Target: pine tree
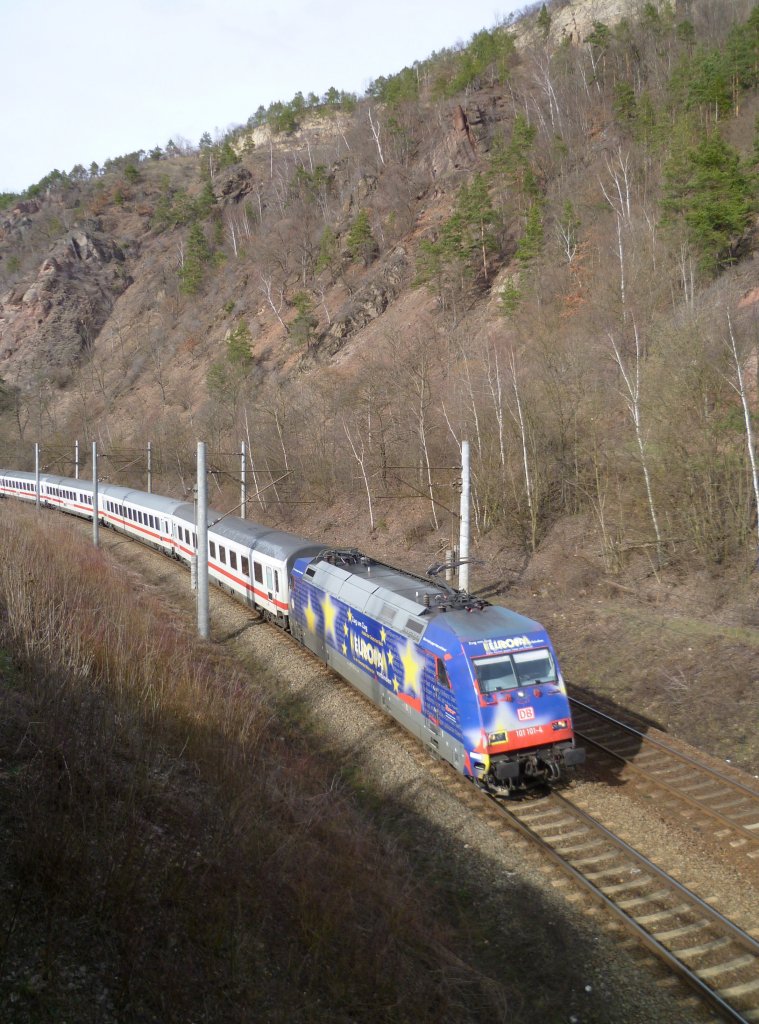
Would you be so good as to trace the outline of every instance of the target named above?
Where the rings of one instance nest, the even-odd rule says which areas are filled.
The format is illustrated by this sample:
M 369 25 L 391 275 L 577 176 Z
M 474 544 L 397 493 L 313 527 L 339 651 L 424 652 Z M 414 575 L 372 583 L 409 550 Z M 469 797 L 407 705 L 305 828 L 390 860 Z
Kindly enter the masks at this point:
M 519 307 L 522 296 L 518 286 L 513 277 L 510 277 L 506 282 L 501 291 L 500 296 L 500 310 L 503 316 L 508 317 L 512 317 Z
M 196 221 L 192 226 L 189 233 L 183 263 L 179 272 L 181 291 L 189 295 L 197 294 L 202 286 L 207 265 L 211 260 L 212 254 L 201 225 Z
M 543 39 L 547 39 L 549 34 L 552 18 L 544 2 L 538 15 L 536 24 L 541 33 Z
M 315 338 L 315 329 L 318 325 L 318 321 L 314 313 L 314 305 L 310 294 L 305 291 L 299 291 L 293 297 L 292 301 L 297 310 L 297 314 L 290 326 L 290 333 L 293 338 L 306 346 L 307 351 L 310 351 Z
M 443 225 L 436 241 L 425 240 L 420 243 L 419 256 L 417 262 L 417 283 L 430 284 L 434 282 L 440 291 L 445 274 L 451 274 L 460 280 L 470 280 L 480 273 L 487 283 L 491 270 L 491 259 L 498 251 L 496 228 L 498 217 L 491 200 L 485 177 L 478 173 L 469 185 L 462 185 L 453 214 Z
M 326 226 L 323 231 L 320 239 L 318 256 L 316 257 L 315 268 L 317 273 L 321 273 L 327 269 L 334 280 L 335 272 L 339 258 L 339 250 L 337 237 L 331 227 Z
M 360 209 L 348 233 L 346 241 L 348 249 L 354 260 L 362 259 L 364 266 L 368 266 L 377 255 L 379 250 L 378 245 L 372 233 L 369 215 L 365 209 Z
M 756 205 L 751 174 L 743 166 L 739 153 L 725 142 L 715 131 L 692 146 L 676 145 L 664 169 L 665 187 L 662 204 L 665 224 L 683 223 L 703 269 L 712 270 L 721 268 L 732 262 L 731 243 L 746 230 Z
M 497 140 L 491 154 L 489 177 L 496 183 L 500 179 L 504 181 L 511 192 L 517 193 L 520 197 L 529 199 L 537 197 L 539 191 L 530 158 L 530 154 L 537 134 L 537 128 L 529 123 L 525 115 L 517 113 L 513 124 L 511 137 L 508 142 Z
M 541 206 L 537 203 L 532 203 L 529 209 L 524 231 L 517 246 L 516 255 L 524 266 L 529 266 L 539 256 L 543 243 L 544 236 Z
M 249 371 L 253 363 L 253 357 L 251 351 L 251 336 L 250 329 L 242 320 L 230 334 L 227 340 L 227 360 L 241 372 L 245 374 Z
M 490 258 L 498 249 L 494 228 L 497 219 L 484 176 L 477 173 L 469 186 L 463 185 L 460 192 L 454 217 L 456 222 L 456 236 L 464 258 L 474 266 L 478 266 L 487 282 L 490 272 Z

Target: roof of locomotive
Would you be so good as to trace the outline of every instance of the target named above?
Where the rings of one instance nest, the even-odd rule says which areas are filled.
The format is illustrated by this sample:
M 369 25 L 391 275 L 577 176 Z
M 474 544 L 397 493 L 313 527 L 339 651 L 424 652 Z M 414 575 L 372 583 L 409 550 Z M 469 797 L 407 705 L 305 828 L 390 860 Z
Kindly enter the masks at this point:
M 441 609 L 434 610 L 436 625 L 449 629 L 454 635 L 463 641 L 474 641 L 493 638 L 507 638 L 535 632 L 545 632 L 544 627 L 537 621 L 505 607 L 492 605 L 488 605 L 483 608 L 470 611 L 463 609 L 452 609 L 445 612 Z
M 320 588 L 334 595 L 354 608 L 418 640 L 433 626 L 466 642 L 498 637 L 503 638 L 544 631 L 540 623 L 504 607 L 490 605 L 462 592 L 454 591 L 440 583 L 376 562 L 356 551 L 322 552 L 322 558 L 306 568 L 305 573 Z
M 358 611 L 362 612 L 418 641 L 427 627 L 431 603 L 442 595 L 440 586 L 387 565 L 376 562 L 356 551 L 321 551 L 322 556 L 305 569 L 305 575 L 313 581 L 314 585 L 333 595 Z

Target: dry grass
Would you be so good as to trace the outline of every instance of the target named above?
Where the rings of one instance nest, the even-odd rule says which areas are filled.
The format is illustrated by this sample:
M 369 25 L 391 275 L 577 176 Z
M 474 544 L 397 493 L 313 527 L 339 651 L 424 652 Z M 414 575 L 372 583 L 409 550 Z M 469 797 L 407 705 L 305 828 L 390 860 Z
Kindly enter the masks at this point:
M 24 508 L 0 508 L 0 644 L 5 652 L 0 664 L 0 1017 L 18 1022 L 47 1021 L 372 1021 L 502 1019 L 504 996 L 451 952 L 454 939 L 428 910 L 440 897 L 422 883 L 396 844 L 377 833 L 323 762 L 291 735 L 282 744 L 283 722 L 272 731 L 273 712 L 237 666 L 172 622 L 166 607 L 117 573 L 106 557 L 62 523 Z

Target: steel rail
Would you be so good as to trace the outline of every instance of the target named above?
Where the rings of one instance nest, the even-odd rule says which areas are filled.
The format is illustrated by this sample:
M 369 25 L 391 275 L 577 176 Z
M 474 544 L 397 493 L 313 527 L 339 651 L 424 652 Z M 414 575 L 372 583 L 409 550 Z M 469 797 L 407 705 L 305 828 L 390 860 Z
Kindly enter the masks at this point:
M 703 772 L 729 784 L 733 788 L 741 790 L 755 799 L 759 800 L 759 789 L 745 784 L 716 769 L 704 764 L 695 758 L 679 751 L 660 740 L 645 733 L 622 721 L 583 702 L 571 696 L 569 702 L 585 710 L 643 740 L 647 743 L 658 747 L 664 750 L 673 757 L 685 763 L 698 768 Z
M 499 799 L 485 795 L 487 799 L 516 831 L 536 845 L 577 882 L 609 910 L 649 949 L 710 1004 L 728 1019 L 743 1024 L 750 1024 L 750 1020 L 732 1006 L 652 934 L 617 904 L 515 813 L 507 809 Z M 552 791 L 550 798 L 565 805 L 573 815 L 598 832 L 669 887 L 688 899 L 693 905 L 710 923 L 715 924 L 759 958 L 759 943 L 703 900 L 589 815 L 557 793 Z
M 636 763 L 633 758 L 613 749 L 600 740 L 592 738 L 580 726 L 574 730 L 577 737 L 624 764 L 641 779 L 664 790 L 677 800 L 707 815 L 724 828 L 740 836 L 753 846 L 759 845 L 759 834 L 715 808 L 712 800 L 692 796 L 645 767 Z M 659 747 L 675 760 L 699 769 L 702 773 L 729 787 L 743 792 L 757 802 L 757 820 L 759 820 L 759 792 L 755 792 L 740 783 L 686 755 L 682 755 L 674 749 L 651 738 L 597 710 L 573 701 L 595 715 L 641 738 L 642 742 Z

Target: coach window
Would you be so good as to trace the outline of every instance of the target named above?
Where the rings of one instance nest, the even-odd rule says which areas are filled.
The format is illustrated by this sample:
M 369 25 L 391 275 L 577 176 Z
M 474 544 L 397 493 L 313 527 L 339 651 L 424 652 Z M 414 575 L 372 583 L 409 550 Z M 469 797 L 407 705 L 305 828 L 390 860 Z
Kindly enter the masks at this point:
M 225 547 L 219 546 L 219 559 L 222 564 L 226 564 L 226 552 Z
M 260 563 L 254 562 L 254 578 L 257 583 L 263 584 L 263 576 L 262 567 Z
M 209 553 L 212 558 L 216 558 L 216 547 L 215 542 L 209 540 Z
M 275 594 L 279 592 L 278 572 L 276 569 L 274 572 L 274 588 Z
M 229 555 L 229 563 L 231 568 L 235 570 L 237 569 L 237 556 L 234 551 L 230 550 Z
M 266 568 L 266 573 L 267 589 L 272 592 L 274 588 L 272 570 L 268 565 Z
M 245 556 L 241 556 L 241 569 L 242 573 L 246 578 L 250 578 L 250 572 L 249 559 Z

